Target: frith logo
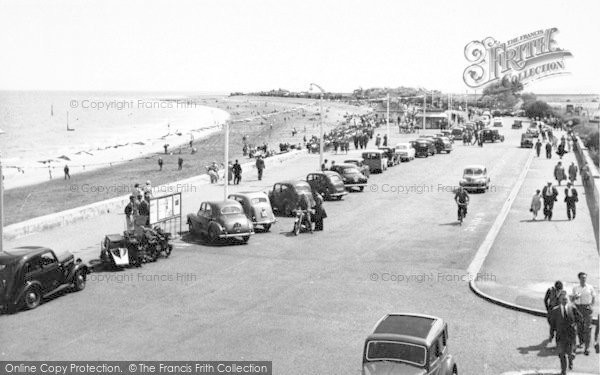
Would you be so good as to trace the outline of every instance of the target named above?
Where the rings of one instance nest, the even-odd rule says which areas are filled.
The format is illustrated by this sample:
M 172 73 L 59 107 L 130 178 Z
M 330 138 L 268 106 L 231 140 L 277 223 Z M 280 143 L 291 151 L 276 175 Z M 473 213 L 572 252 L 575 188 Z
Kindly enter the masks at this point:
M 572 56 L 571 52 L 557 47 L 554 37 L 558 31 L 557 27 L 529 33 L 502 43 L 491 37 L 486 38 L 481 41 L 473 41 L 466 45 L 464 52 L 466 58 L 471 64 L 465 70 L 463 74 L 463 80 L 470 88 L 478 88 L 501 80 L 515 82 L 519 81 L 524 85 L 533 81 L 551 76 L 567 74 L 564 59 Z

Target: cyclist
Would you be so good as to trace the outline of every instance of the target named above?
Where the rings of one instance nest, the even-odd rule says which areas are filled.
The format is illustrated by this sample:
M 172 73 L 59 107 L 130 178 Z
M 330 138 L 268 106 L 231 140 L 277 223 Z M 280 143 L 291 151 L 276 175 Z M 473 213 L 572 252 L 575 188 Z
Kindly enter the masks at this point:
M 454 198 L 455 202 L 457 203 L 458 207 L 457 216 L 458 214 L 458 220 L 461 221 L 461 217 L 462 218 L 466 217 L 467 211 L 467 206 L 469 202 L 469 195 L 465 189 L 461 186 L 456 190 L 456 192 Z

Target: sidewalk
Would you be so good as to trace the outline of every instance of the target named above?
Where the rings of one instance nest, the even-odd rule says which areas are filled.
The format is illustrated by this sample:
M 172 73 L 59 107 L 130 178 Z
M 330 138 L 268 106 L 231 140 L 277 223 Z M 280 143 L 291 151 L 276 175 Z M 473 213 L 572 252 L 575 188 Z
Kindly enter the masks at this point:
M 575 186 L 579 195 L 576 219 L 570 222 L 567 218 L 564 196 L 565 182 L 557 189 L 559 193 L 558 200 L 554 206 L 552 221 L 545 221 L 542 209 L 539 213 L 537 222 L 531 220 L 532 215 L 529 211 L 531 198 L 537 189 L 542 189 L 548 181 L 556 182 L 553 176 L 554 165 L 560 160 L 554 152 L 551 160 L 546 159 L 543 150 L 540 158 L 534 157 L 533 163 L 500 231 L 480 271 L 482 275 L 490 275 L 483 280 L 476 280 L 475 284 L 483 293 L 506 302 L 528 308 L 545 311 L 543 300 L 546 290 L 557 280 L 561 280 L 569 294 L 574 286 L 578 283 L 577 274 L 584 270 L 588 275 L 588 281 L 598 292 L 599 282 L 599 259 L 591 217 L 586 201 L 585 191 L 578 176 Z M 566 171 L 576 156 L 571 152 L 561 159 Z M 598 307 L 596 303 L 594 317 L 598 312 Z

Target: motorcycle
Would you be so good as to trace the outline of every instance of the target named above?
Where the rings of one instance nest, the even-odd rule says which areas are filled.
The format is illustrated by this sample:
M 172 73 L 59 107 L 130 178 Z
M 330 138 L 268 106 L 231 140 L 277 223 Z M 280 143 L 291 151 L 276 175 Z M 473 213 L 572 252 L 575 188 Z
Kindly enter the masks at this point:
M 313 231 L 312 224 L 310 220 L 309 211 L 299 210 L 295 210 L 295 215 L 296 215 L 292 232 L 295 236 L 303 232 L 310 232 L 312 235 Z
M 160 227 L 156 226 L 155 225 L 154 230 L 157 242 L 157 250 L 159 254 L 163 253 L 167 259 L 172 252 L 173 246 L 170 242 L 171 238 L 171 233 L 163 231 Z

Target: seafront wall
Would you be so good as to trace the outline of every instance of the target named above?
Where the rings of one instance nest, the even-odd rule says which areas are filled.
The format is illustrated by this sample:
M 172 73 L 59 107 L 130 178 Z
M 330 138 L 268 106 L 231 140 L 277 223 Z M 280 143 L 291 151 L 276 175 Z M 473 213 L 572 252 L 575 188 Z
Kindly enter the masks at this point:
M 586 200 L 589 208 L 595 235 L 597 249 L 600 253 L 599 224 L 599 204 L 600 194 L 599 192 L 600 176 L 598 169 L 589 155 L 587 149 L 582 141 L 579 137 L 576 137 L 576 146 L 574 150 L 578 165 L 580 170 L 586 162 L 589 168 L 591 176 L 590 181 L 591 183 L 585 186 Z
M 124 207 L 129 203 L 129 194 L 83 206 L 59 212 L 35 218 L 4 227 L 4 239 L 11 240 L 31 234 L 46 231 L 54 228 L 66 226 L 76 222 L 84 220 L 101 215 L 117 212 L 123 212 Z M 210 183 L 208 175 L 205 174 L 155 187 L 156 191 L 175 192 L 180 191 L 182 187 L 193 185 L 206 185 Z M 306 150 L 292 150 L 292 151 L 275 155 L 264 159 L 266 168 L 279 164 L 306 153 Z M 254 161 L 250 161 L 242 164 L 242 168 L 247 172 L 255 168 Z

